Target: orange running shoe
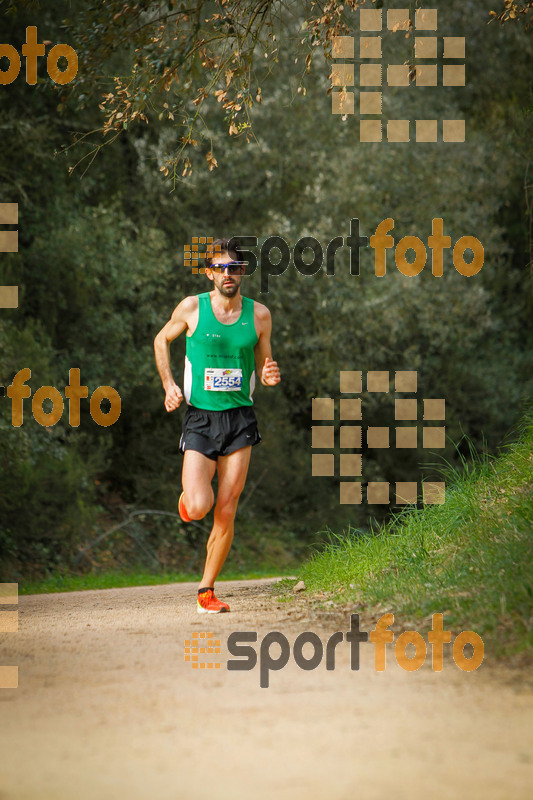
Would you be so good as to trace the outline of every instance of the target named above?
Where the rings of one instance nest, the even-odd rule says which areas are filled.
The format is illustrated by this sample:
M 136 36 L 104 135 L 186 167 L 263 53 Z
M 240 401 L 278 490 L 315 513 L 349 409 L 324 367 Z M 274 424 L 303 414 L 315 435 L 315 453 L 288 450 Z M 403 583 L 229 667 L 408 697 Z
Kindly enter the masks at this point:
M 213 589 L 209 588 L 198 594 L 197 605 L 197 609 L 198 613 L 220 613 L 229 611 L 229 605 L 217 599 Z
M 184 522 L 191 522 L 192 520 L 188 515 L 183 502 L 184 493 L 183 490 L 179 498 L 178 504 L 178 508 L 179 514 L 181 518 Z

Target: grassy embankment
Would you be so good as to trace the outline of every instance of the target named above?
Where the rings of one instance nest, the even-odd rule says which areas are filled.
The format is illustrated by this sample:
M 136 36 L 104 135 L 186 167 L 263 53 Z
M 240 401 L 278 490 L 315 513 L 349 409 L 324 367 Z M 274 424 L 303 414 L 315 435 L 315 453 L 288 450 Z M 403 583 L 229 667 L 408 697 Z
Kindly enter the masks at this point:
M 330 543 L 307 562 L 299 572 L 308 589 L 340 602 L 353 602 L 362 610 L 377 606 L 392 611 L 402 624 L 415 622 L 421 631 L 430 627 L 431 613 L 444 612 L 445 626 L 453 631 L 472 630 L 482 636 L 494 655 L 526 654 L 533 647 L 533 414 L 529 412 L 521 427 L 518 439 L 495 458 L 475 456 L 472 463 L 463 462 L 463 471 L 446 475 L 446 499 L 444 504 L 407 509 L 374 532 L 349 531 L 342 536 L 332 534 Z

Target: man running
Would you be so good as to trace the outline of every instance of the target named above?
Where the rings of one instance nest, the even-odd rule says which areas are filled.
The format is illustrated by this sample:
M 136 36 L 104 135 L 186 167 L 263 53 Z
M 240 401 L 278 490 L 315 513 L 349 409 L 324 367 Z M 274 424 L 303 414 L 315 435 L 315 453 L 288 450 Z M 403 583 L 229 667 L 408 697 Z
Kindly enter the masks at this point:
M 214 505 L 214 495 L 211 483 L 216 469 L 218 473 L 218 489 L 212 530 L 207 543 L 207 554 L 203 576 L 198 591 L 197 609 L 199 613 L 216 613 L 229 611 L 229 605 L 216 599 L 214 585 L 230 549 L 234 532 L 234 521 L 239 498 L 245 483 L 252 447 L 261 441 L 252 401 L 256 371 L 264 386 L 273 386 L 280 382 L 280 371 L 271 354 L 271 316 L 267 307 L 241 295 L 240 288 L 245 266 L 237 240 L 218 239 L 214 241 L 206 257 L 206 275 L 213 285 L 212 291 L 184 298 L 175 309 L 170 320 L 155 337 L 154 346 L 156 363 L 165 392 L 164 406 L 168 412 L 178 409 L 184 397 L 188 405 L 184 416 L 180 450 L 184 455 L 179 513 L 184 522 L 202 519 Z M 186 330 L 186 350 L 183 393 L 172 377 L 169 356 L 169 344 Z

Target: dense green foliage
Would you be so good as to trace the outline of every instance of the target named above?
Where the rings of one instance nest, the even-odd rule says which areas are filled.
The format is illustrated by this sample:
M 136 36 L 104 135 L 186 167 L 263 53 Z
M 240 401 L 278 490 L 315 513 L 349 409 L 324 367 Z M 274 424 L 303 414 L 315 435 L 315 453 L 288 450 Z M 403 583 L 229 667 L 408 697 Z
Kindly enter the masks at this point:
M 260 78 L 262 102 L 254 104 L 252 141 L 231 135 L 216 99 L 207 100 L 202 112 L 207 132 L 197 145 L 203 164 L 208 150 L 219 162 L 216 170 L 198 169 L 176 184 L 160 170 L 180 145 L 181 123 L 159 113 L 162 101 L 193 114 L 193 89 L 205 79 L 194 66 L 186 93 L 181 83 L 143 105 L 148 123 L 135 121 L 108 145 L 70 171 L 102 138 L 103 113 L 97 106 L 117 75 L 129 74 L 135 57 L 126 40 L 116 40 L 114 49 L 103 48 L 89 82 L 80 56 L 80 83 L 68 89 L 52 85 L 41 58 L 37 86 L 26 85 L 23 75 L 0 91 L 0 202 L 18 202 L 20 253 L 0 255 L 0 284 L 19 284 L 20 308 L 0 311 L 0 383 L 8 385 L 19 368 L 30 367 L 32 395 L 42 384 L 56 386 L 63 395 L 70 367 L 79 367 L 90 394 L 101 384 L 116 387 L 122 399 L 122 417 L 109 429 L 95 425 L 83 400 L 80 428 L 69 427 L 67 409 L 58 425 L 46 429 L 35 423 L 26 399 L 23 427 L 11 427 L 11 401 L 0 397 L 0 559 L 3 577 L 41 576 L 49 570 L 86 570 L 137 564 L 182 572 L 200 568 L 208 521 L 185 531 L 175 516 L 135 513 L 144 509 L 175 513 L 181 464 L 177 452 L 182 412 L 166 414 L 151 341 L 182 296 L 205 290 L 206 281 L 183 268 L 183 246 L 194 235 L 257 235 L 260 245 L 269 235 L 280 234 L 292 245 L 306 234 L 325 244 L 336 235 L 348 236 L 350 218 L 360 218 L 362 235 L 372 235 L 381 219 L 393 217 L 395 240 L 410 233 L 427 242 L 433 218 L 442 217 L 453 244 L 462 235 L 475 235 L 485 247 L 485 264 L 479 275 L 465 279 L 454 270 L 449 252 L 441 279 L 432 277 L 429 266 L 416 279 L 399 275 L 390 250 L 386 278 L 374 277 L 372 251 L 362 251 L 360 278 L 349 274 L 347 252 L 339 251 L 335 276 L 301 277 L 292 265 L 282 277 L 271 279 L 269 294 L 260 293 L 260 274 L 248 277 L 244 292 L 270 306 L 274 320 L 273 349 L 284 376 L 278 389 L 257 388 L 256 405 L 264 442 L 256 449 L 238 517 L 238 540 L 227 567 L 235 570 L 256 560 L 285 567 L 326 527 L 360 526 L 390 510 L 379 506 L 339 506 L 338 479 L 310 477 L 311 398 L 338 394 L 339 370 L 419 370 L 419 397 L 446 397 L 448 447 L 440 452 L 383 450 L 365 453 L 365 480 L 411 480 L 435 474 L 434 460 L 459 463 L 455 445 L 465 432 L 477 447 L 492 453 L 521 414 L 533 387 L 531 268 L 531 188 L 526 199 L 533 150 L 532 95 L 526 63 L 532 52 L 531 38 L 520 25 L 488 24 L 490 3 L 437 2 L 444 21 L 438 35 L 467 35 L 467 87 L 409 90 L 409 116 L 466 116 L 468 137 L 464 144 L 365 144 L 358 141 L 358 119 L 333 117 L 327 92 L 330 68 L 319 47 L 300 39 L 306 8 L 296 2 L 279 14 L 284 37 Z M 60 4 L 3 3 L 3 40 L 21 49 L 26 25 L 38 25 L 39 37 L 52 41 L 106 41 L 114 30 L 115 3 Z M 363 393 L 365 424 L 393 425 L 393 400 Z M 400 89 L 387 92 L 388 117 L 401 117 L 406 95 Z M 184 343 L 177 339 L 171 350 L 176 379 L 181 383 Z M 305 54 L 311 47 L 314 55 L 304 92 L 298 93 Z M 390 44 L 403 61 L 403 43 Z
M 481 457 L 474 464 L 465 462 L 463 471 L 454 471 L 445 504 L 407 511 L 373 532 L 365 533 L 351 529 L 343 536 L 331 536 L 330 544 L 304 565 L 301 575 L 309 589 L 330 593 L 333 598 L 357 602 L 357 608 L 372 608 L 378 604 L 397 615 L 403 625 L 408 619 L 429 626 L 432 613 L 444 613 L 448 628 L 458 632 L 466 628 L 474 630 L 492 645 L 492 652 L 519 652 L 533 647 L 531 616 L 533 587 L 533 415 L 530 411 L 522 424 L 519 439 L 497 458 Z

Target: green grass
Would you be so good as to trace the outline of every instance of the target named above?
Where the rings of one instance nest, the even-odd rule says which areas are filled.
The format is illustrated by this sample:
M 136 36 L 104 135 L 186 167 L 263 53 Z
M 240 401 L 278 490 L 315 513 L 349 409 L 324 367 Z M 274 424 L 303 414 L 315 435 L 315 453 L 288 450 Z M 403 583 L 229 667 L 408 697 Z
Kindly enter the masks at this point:
M 330 534 L 330 541 L 321 552 L 314 554 L 298 573 L 310 591 L 325 593 L 339 603 L 353 602 L 362 609 L 378 605 L 392 611 L 400 623 L 426 621 L 418 629 L 427 629 L 431 613 L 444 613 L 446 626 L 453 631 L 472 630 L 482 636 L 494 655 L 526 654 L 533 645 L 533 413 L 529 412 L 521 427 L 518 440 L 497 457 L 475 456 L 471 462 L 463 461 L 462 472 L 447 470 L 445 504 L 406 509 L 376 531 L 362 532 L 351 529 L 342 535 Z
M 105 571 L 83 575 L 74 575 L 55 573 L 45 579 L 33 581 L 22 580 L 19 584 L 19 594 L 33 594 L 77 591 L 93 589 L 102 589 L 163 584 L 181 582 L 197 582 L 201 576 L 197 573 L 191 574 L 168 572 L 164 573 L 152 572 L 141 569 L 127 572 L 116 570 Z M 238 572 L 230 570 L 224 572 L 219 580 L 238 580 L 255 579 L 279 576 L 280 572 L 273 569 L 259 569 L 254 571 Z

